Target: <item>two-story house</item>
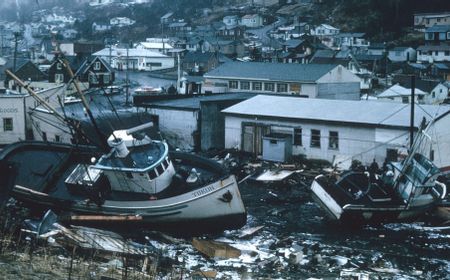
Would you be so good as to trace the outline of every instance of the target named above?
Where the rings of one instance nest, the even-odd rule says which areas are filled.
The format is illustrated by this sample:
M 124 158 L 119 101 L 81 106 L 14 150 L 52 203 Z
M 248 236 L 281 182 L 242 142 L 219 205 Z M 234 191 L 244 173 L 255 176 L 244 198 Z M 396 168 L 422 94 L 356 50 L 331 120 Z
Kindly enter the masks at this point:
M 340 33 L 334 37 L 334 46 L 341 49 L 347 49 L 366 50 L 370 46 L 370 42 L 368 42 L 365 38 L 365 33 Z
M 248 14 L 244 16 L 243 16 L 240 23 L 248 28 L 257 28 L 263 26 L 263 17 L 258 14 Z
M 86 60 L 80 67 L 79 74 L 80 72 L 80 81 L 89 83 L 89 88 L 99 88 L 106 87 L 112 85 L 115 79 L 115 75 L 114 71 L 108 63 L 103 59 L 99 57 L 95 57 L 92 61 Z
M 425 30 L 427 28 L 437 25 L 449 25 L 450 23 L 450 12 L 442 12 L 440 13 L 420 13 L 414 14 L 414 29 L 421 31 Z
M 395 62 L 405 62 L 416 61 L 417 55 L 417 54 L 416 50 L 410 47 L 396 47 L 388 51 L 388 57 L 390 61 Z

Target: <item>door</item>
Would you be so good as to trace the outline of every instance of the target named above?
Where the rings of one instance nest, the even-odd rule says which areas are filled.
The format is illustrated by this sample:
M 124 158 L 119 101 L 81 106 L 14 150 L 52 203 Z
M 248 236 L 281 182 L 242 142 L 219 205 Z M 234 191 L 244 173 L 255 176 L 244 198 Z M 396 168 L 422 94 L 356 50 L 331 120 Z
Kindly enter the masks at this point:
M 256 155 L 261 155 L 263 150 L 263 143 L 262 138 L 270 133 L 270 127 L 262 124 L 243 124 L 242 145 L 242 150 L 246 152 L 252 153 Z

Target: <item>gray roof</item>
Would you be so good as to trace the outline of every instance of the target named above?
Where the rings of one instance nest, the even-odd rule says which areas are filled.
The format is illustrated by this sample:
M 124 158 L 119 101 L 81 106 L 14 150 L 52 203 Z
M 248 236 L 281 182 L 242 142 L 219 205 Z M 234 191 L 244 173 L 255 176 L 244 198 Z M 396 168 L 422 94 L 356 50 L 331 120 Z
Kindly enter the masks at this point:
M 450 51 L 450 45 L 446 45 L 442 44 L 440 45 L 425 45 L 418 47 L 417 51 Z
M 342 38 L 345 37 L 353 37 L 360 38 L 365 36 L 365 33 L 341 33 L 336 35 L 336 37 Z
M 247 93 L 228 93 L 226 94 L 200 95 L 195 95 L 190 97 L 168 100 L 163 100 L 151 102 L 144 104 L 152 108 L 165 108 L 185 110 L 200 110 L 200 103 L 204 101 L 210 101 L 233 100 L 244 100 L 255 96 L 257 94 Z
M 205 74 L 205 78 L 223 78 L 246 79 L 281 81 L 313 82 L 316 81 L 338 66 L 334 64 L 295 64 L 275 63 L 253 62 L 228 62 Z
M 360 124 L 387 127 L 409 127 L 410 119 L 410 105 L 401 103 L 391 102 L 361 101 L 334 100 L 320 99 L 311 99 L 295 97 L 260 95 L 242 102 L 228 108 L 222 111 L 226 114 L 275 118 L 298 119 L 314 121 Z M 433 117 L 438 117 L 450 111 L 450 106 L 424 105 L 416 106 L 415 119 L 415 126 L 419 125 L 424 116 L 428 121 Z

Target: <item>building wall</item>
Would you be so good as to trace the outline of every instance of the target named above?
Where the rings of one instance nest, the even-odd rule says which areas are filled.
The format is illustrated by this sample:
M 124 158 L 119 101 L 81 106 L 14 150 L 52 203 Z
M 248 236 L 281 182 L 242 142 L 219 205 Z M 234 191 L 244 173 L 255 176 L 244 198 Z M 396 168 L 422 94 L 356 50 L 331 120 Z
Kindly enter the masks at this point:
M 450 61 L 450 54 L 447 54 L 446 56 L 446 51 L 431 51 L 427 52 L 419 51 L 417 54 L 417 60 L 420 61 L 424 62 L 428 62 L 432 63 L 433 62 Z
M 417 52 L 413 49 L 408 49 L 404 51 L 390 51 L 388 57 L 391 61 L 396 62 L 412 61 L 416 61 L 417 56 Z
M 199 115 L 198 111 L 189 111 L 183 110 L 169 109 L 149 108 L 147 112 L 152 115 L 156 115 L 159 116 L 159 129 L 162 135 L 172 147 L 179 148 L 183 150 L 190 150 L 194 148 L 194 134 L 198 129 L 198 121 Z
M 427 94 L 424 98 L 424 102 L 427 104 L 439 104 L 441 103 L 445 100 L 449 98 L 450 91 L 449 88 L 448 88 L 442 84 L 439 84 L 432 90 L 430 94 Z
M 373 127 L 340 125 L 336 124 L 316 123 L 309 121 L 277 120 L 258 117 L 259 118 L 242 117 L 225 115 L 225 148 L 233 148 L 242 149 L 242 127 L 243 123 L 257 123 L 271 126 L 271 132 L 284 133 L 293 133 L 294 128 L 302 128 L 302 145 L 293 145 L 292 151 L 293 155 L 303 154 L 308 158 L 326 160 L 332 162 L 337 155 L 339 158 L 350 160 L 355 159 L 369 165 L 375 157 L 380 166 L 386 158 L 386 149 L 390 148 L 395 149 L 400 149 L 402 144 L 406 142 L 408 132 L 404 130 L 373 128 Z M 329 131 L 334 131 L 338 132 L 339 145 L 338 149 L 333 149 L 329 148 Z M 320 130 L 320 148 L 311 147 L 311 129 Z
M 24 97 L 9 97 L 4 94 L 0 95 L 0 145 L 10 144 L 11 143 L 26 139 L 25 119 L 25 115 Z M 5 118 L 12 119 L 13 125 L 13 131 L 5 131 L 4 122 Z
M 429 134 L 433 140 L 433 144 L 431 150 L 433 150 L 434 156 L 434 162 L 439 168 L 443 169 L 448 173 L 450 170 L 450 142 L 448 130 L 450 126 L 450 116 L 448 115 L 440 119 L 435 122 L 433 127 L 431 127 Z

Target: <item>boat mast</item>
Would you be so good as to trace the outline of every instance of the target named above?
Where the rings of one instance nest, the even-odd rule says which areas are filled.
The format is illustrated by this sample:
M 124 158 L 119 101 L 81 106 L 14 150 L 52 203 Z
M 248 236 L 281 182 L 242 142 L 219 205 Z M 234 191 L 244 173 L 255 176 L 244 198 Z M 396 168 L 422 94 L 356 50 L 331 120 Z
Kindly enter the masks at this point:
M 109 150 L 108 146 L 106 143 L 105 135 L 102 133 L 98 126 L 87 102 L 80 88 L 76 78 L 67 60 L 59 58 L 60 61 L 64 66 L 66 68 L 71 80 L 74 85 L 77 92 L 82 102 L 84 108 L 85 108 L 89 118 L 99 139 L 101 147 L 106 150 Z
M 411 100 L 410 104 L 411 108 L 410 123 L 410 149 L 411 151 L 413 146 L 414 140 L 414 115 L 415 111 L 414 107 L 415 99 L 415 75 L 412 75 L 411 78 Z

